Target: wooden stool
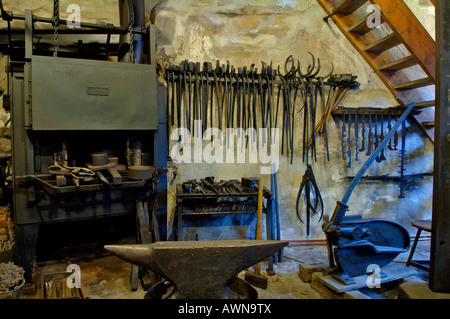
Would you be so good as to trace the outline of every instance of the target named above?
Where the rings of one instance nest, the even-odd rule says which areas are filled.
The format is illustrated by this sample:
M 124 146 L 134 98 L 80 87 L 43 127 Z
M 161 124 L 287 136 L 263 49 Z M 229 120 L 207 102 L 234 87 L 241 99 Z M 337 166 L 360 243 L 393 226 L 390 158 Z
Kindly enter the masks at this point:
M 413 256 L 414 253 L 421 234 L 422 230 L 426 231 L 431 232 L 431 220 L 415 220 L 410 224 L 413 226 L 417 228 L 418 229 L 416 235 L 410 254 L 406 263 L 406 266 L 412 265 L 416 267 L 425 271 L 429 271 L 429 267 L 426 266 L 421 264 L 417 261 L 412 260 Z

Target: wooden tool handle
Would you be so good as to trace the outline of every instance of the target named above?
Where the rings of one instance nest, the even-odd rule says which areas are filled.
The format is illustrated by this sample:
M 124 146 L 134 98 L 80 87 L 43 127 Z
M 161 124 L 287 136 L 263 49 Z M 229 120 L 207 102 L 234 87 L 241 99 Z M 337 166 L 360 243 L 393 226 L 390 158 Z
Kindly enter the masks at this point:
M 261 231 L 262 213 L 262 209 L 263 189 L 262 178 L 259 178 L 258 191 L 257 215 L 256 236 L 256 240 L 261 240 Z M 260 273 L 260 263 L 258 262 L 255 266 L 255 274 L 259 275 Z
M 257 212 L 257 216 L 256 235 L 256 240 L 261 240 L 261 232 L 262 212 L 262 207 L 263 191 L 262 178 L 259 178 L 258 191 L 258 195 Z

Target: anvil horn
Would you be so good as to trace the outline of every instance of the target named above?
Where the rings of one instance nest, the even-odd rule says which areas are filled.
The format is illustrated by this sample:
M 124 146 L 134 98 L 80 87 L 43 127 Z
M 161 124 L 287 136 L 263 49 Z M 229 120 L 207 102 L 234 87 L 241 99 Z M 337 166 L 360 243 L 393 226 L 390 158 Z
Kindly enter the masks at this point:
M 151 269 L 156 272 L 160 272 L 160 271 L 154 259 L 154 249 L 152 244 L 134 244 L 130 245 L 108 245 L 104 246 L 104 248 L 118 257 L 122 259 L 135 265 L 142 266 L 146 268 Z

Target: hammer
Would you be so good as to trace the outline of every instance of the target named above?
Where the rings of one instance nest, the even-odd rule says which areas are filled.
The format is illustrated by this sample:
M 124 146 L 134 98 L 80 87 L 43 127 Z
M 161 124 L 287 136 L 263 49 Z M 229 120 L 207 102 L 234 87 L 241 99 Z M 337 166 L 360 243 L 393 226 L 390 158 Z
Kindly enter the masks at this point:
M 260 263 L 258 262 L 255 266 L 255 272 L 246 271 L 245 276 L 245 280 L 254 286 L 264 289 L 268 288 L 267 287 L 267 277 L 260 274 Z M 262 203 L 263 191 L 262 178 L 259 178 L 258 189 L 258 194 L 257 215 L 256 236 L 256 240 L 261 240 L 261 230 L 262 208 Z

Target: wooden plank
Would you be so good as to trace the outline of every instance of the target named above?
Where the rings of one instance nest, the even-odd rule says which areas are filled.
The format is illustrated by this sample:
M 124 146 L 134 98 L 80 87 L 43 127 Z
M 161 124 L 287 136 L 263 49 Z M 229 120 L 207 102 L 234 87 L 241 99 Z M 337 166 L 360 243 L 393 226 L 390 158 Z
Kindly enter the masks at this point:
M 450 101 L 449 97 L 450 79 L 450 35 L 449 31 L 450 17 L 450 1 L 438 0 L 436 7 L 436 56 L 437 64 L 436 68 L 437 72 L 436 77 L 436 102 L 435 115 L 436 127 L 434 132 L 436 136 L 436 142 L 434 145 L 434 170 L 433 187 L 432 210 L 432 233 L 430 255 L 429 288 L 436 293 L 450 292 L 450 245 L 450 202 L 447 196 L 450 192 L 450 167 L 449 163 L 450 153 L 449 139 L 450 133 Z
M 319 277 L 323 284 L 332 290 L 337 293 L 341 293 L 368 287 L 367 283 L 368 275 L 363 275 L 351 278 L 356 282 L 353 284 L 346 285 L 337 281 L 330 276 Z M 381 284 L 395 280 L 398 280 L 410 276 L 415 275 L 417 272 L 413 269 L 400 264 L 391 263 L 382 268 L 381 271 L 386 274 L 386 277 L 380 278 L 380 284 Z
M 334 12 L 344 14 L 349 14 L 354 12 L 355 11 L 365 3 L 368 1 L 366 0 L 342 0 L 342 1 L 338 3 L 334 11 Z
M 372 299 L 372 298 L 358 290 L 354 290 L 348 291 L 341 293 L 337 293 L 325 285 L 322 279 L 324 275 L 320 272 L 312 273 L 311 286 L 312 288 L 318 291 L 328 299 Z
M 410 55 L 406 57 L 384 65 L 379 68 L 380 71 L 396 71 L 410 67 L 418 64 L 418 62 L 415 58 L 414 56 Z
M 381 0 L 370 0 L 370 2 L 379 6 L 380 8 L 383 19 L 395 33 L 396 33 L 410 53 L 416 57 L 424 71 L 433 82 L 435 81 L 435 42 L 420 22 L 413 13 L 403 1 Z
M 373 30 L 373 28 L 368 26 L 367 19 L 374 13 L 371 13 L 369 14 L 357 22 L 347 29 L 348 32 L 356 33 L 361 35 L 364 34 L 365 34 Z M 385 22 L 381 20 L 380 23 L 381 23 Z
M 435 100 L 431 100 L 433 101 L 427 101 L 416 103 L 413 109 L 420 109 L 430 107 L 434 107 L 435 105 Z
M 358 290 L 352 290 L 354 291 L 350 291 L 343 293 L 342 299 L 372 299 L 372 298 Z
M 399 90 L 409 90 L 426 86 L 432 85 L 435 83 L 428 78 L 422 78 L 424 79 L 420 79 L 408 82 L 394 86 L 394 89 Z
M 327 298 L 330 299 L 341 299 L 342 295 L 335 292 L 325 285 L 323 279 L 324 275 L 323 274 L 319 272 L 320 273 L 313 273 L 312 276 L 311 283 L 311 287 L 319 292 Z
M 373 52 L 385 51 L 398 45 L 402 43 L 395 33 L 391 33 L 385 37 L 371 44 L 367 45 L 364 49 L 364 51 Z
M 309 264 L 303 263 L 299 263 L 299 270 L 298 274 L 300 279 L 304 282 L 311 282 L 313 273 L 322 273 L 323 275 L 327 275 L 333 272 L 332 271 L 332 270 L 328 263 L 318 262 L 317 263 Z

